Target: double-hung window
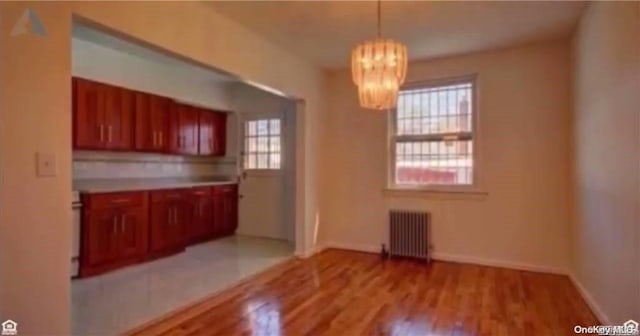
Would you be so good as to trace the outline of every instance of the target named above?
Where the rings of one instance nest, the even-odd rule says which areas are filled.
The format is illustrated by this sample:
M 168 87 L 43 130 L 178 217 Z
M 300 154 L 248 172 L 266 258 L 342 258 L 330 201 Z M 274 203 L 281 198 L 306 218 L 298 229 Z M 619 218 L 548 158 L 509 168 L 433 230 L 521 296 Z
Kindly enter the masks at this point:
M 474 186 L 476 182 L 476 173 L 474 155 L 475 126 L 476 112 L 475 77 L 466 77 L 411 85 L 402 89 L 399 94 L 397 107 L 391 114 L 391 143 L 390 184 L 392 188 L 412 188 L 457 189 Z

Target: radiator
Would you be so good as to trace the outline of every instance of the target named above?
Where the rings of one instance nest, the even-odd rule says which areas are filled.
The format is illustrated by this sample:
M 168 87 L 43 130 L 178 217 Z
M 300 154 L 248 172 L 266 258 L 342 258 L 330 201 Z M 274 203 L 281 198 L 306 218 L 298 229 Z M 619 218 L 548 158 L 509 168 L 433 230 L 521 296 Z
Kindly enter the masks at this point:
M 424 212 L 397 210 L 389 210 L 389 257 L 395 256 L 417 258 L 426 260 L 428 262 L 430 258 L 429 251 L 429 213 Z

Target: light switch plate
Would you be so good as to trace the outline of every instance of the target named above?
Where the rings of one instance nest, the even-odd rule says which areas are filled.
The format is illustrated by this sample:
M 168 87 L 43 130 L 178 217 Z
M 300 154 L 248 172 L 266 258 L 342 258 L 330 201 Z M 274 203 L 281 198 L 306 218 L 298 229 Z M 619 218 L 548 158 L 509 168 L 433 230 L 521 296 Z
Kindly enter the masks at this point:
M 56 176 L 57 172 L 57 167 L 56 162 L 55 155 L 50 153 L 36 153 L 36 167 L 37 173 L 36 171 L 38 177 L 52 177 Z

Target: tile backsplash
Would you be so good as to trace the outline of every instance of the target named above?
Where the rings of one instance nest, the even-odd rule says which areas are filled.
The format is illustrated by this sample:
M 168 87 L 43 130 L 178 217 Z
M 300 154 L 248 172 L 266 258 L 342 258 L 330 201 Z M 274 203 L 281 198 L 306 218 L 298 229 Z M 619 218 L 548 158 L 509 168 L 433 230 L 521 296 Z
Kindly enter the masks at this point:
M 73 180 L 90 179 L 129 178 L 150 178 L 183 177 L 230 176 L 237 176 L 237 170 L 236 159 L 232 157 L 214 158 L 191 157 L 159 154 L 95 151 L 73 151 Z

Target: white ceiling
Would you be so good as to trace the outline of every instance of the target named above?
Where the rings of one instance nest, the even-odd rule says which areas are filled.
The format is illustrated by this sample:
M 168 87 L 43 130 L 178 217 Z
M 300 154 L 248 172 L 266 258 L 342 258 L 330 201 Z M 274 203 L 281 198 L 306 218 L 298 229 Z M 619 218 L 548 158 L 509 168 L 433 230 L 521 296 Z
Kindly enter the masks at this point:
M 502 2 L 468 1 L 382 1 L 382 36 L 398 39 L 408 45 L 410 59 L 424 59 L 504 47 L 538 41 L 549 40 L 568 36 L 577 22 L 586 3 L 581 1 L 524 1 Z M 208 3 L 222 14 L 240 23 L 284 48 L 309 60 L 314 64 L 327 68 L 347 67 L 349 63 L 350 51 L 360 41 L 376 36 L 376 1 L 217 1 Z

